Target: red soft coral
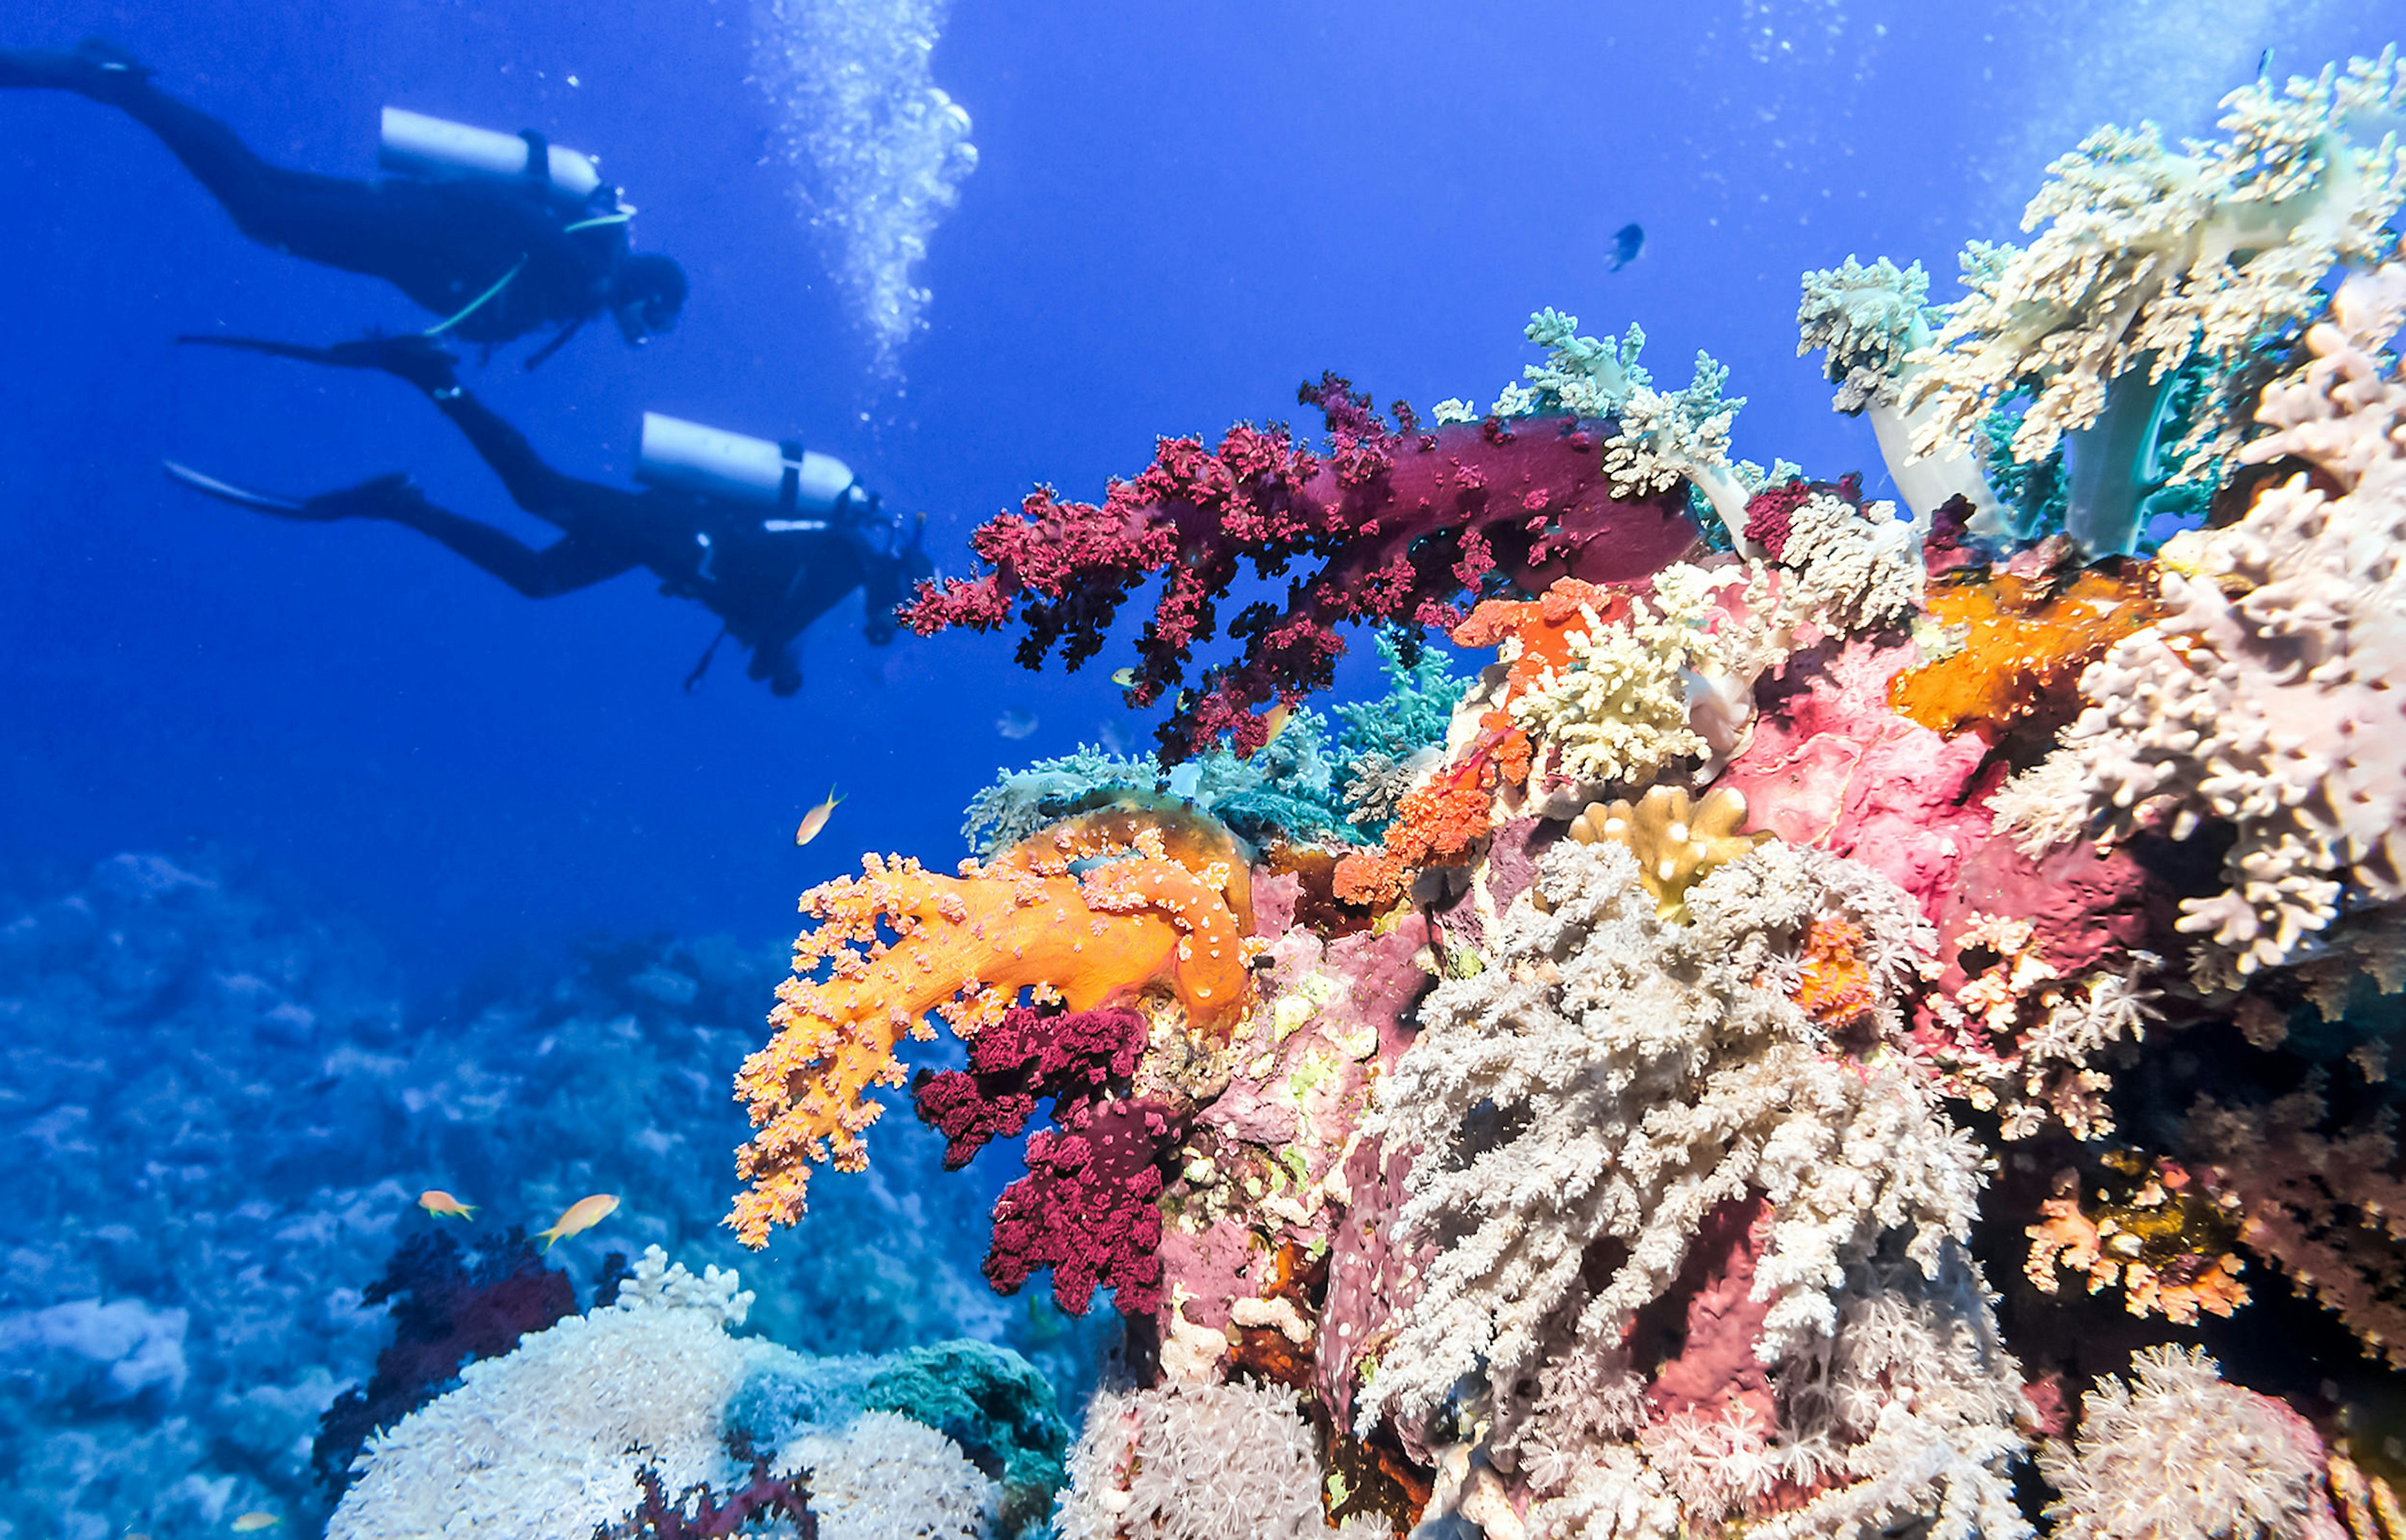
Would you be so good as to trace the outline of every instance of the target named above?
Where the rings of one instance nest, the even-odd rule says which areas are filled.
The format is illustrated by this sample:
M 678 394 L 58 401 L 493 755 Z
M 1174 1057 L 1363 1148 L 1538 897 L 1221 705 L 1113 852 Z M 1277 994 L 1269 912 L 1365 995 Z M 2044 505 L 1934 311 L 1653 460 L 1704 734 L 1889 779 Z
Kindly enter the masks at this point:
M 1500 575 L 1533 592 L 1565 575 L 1593 580 L 1638 578 L 1691 551 L 1699 538 L 1681 486 L 1645 499 L 1616 499 L 1601 461 L 1606 424 L 1546 417 L 1422 431 L 1405 412 L 1400 431 L 1388 431 L 1341 377 L 1302 387 L 1298 399 L 1322 410 L 1330 441 L 1324 455 L 1298 445 L 1285 429 L 1237 425 L 1210 451 L 1198 438 L 1160 439 L 1153 464 L 1131 479 L 1113 482 L 1102 505 L 1065 502 L 1044 487 L 978 530 L 971 544 L 990 570 L 978 578 L 924 585 L 899 616 L 922 636 L 957 626 L 990 631 L 1018 620 L 1025 631 L 1016 656 L 1032 670 L 1059 643 L 1073 669 L 1098 652 L 1122 603 L 1157 573 L 1163 578 L 1126 699 L 1139 709 L 1171 695 L 1178 704 L 1159 734 L 1165 763 L 1188 758 L 1224 734 L 1245 755 L 1267 740 L 1267 708 L 1327 686 L 1344 645 L 1336 628 L 1350 621 L 1449 628 L 1464 617 L 1459 602 Z M 1217 606 L 1248 561 L 1262 578 L 1281 574 L 1298 558 L 1319 564 L 1289 584 L 1284 605 L 1252 603 L 1227 624 L 1224 634 L 1242 644 L 1235 659 L 1205 669 L 1197 689 L 1178 690 L 1196 646 L 1219 634 Z

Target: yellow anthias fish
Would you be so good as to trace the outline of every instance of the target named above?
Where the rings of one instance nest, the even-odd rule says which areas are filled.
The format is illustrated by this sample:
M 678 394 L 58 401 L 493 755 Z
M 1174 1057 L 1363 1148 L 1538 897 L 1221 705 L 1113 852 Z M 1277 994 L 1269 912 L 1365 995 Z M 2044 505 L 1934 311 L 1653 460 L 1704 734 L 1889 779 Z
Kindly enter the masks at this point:
M 472 1221 L 478 1206 L 466 1205 L 452 1194 L 443 1190 L 427 1190 L 418 1198 L 418 1206 L 434 1218 L 452 1217 Z
M 616 1194 L 596 1194 L 579 1200 L 565 1211 L 550 1228 L 539 1233 L 547 1250 L 559 1239 L 581 1233 L 593 1227 L 609 1215 L 620 1205 Z
M 831 785 L 828 798 L 806 812 L 798 829 L 796 841 L 797 847 L 808 845 L 823 829 L 840 800 Z
M 262 1511 L 249 1511 L 240 1515 L 232 1521 L 231 1527 L 234 1532 L 239 1533 L 254 1533 L 280 1526 L 284 1522 L 279 1515 Z
M 1263 715 L 1267 730 L 1265 744 L 1278 738 L 1293 716 L 1295 709 L 1293 705 L 1285 702 L 1280 702 L 1273 706 Z M 1249 753 L 1238 756 L 1242 760 L 1249 760 L 1253 756 Z

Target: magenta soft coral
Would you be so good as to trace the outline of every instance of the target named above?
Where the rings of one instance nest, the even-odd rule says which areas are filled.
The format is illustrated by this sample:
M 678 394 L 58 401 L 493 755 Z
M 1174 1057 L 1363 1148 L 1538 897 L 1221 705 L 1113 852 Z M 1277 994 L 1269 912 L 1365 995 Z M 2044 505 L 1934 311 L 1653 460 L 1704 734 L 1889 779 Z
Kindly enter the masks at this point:
M 1499 575 L 1534 593 L 1564 575 L 1596 582 L 1638 579 L 1691 551 L 1698 538 L 1682 487 L 1645 500 L 1615 500 L 1601 463 L 1606 424 L 1551 416 L 1424 431 L 1401 403 L 1391 431 L 1340 376 L 1301 388 L 1299 401 L 1321 409 L 1330 442 L 1324 454 L 1298 445 L 1285 428 L 1233 427 L 1211 450 L 1196 438 L 1159 439 L 1153 465 L 1130 480 L 1114 480 L 1102 505 L 1065 502 L 1044 487 L 977 530 L 971 544 L 991 570 L 978 578 L 924 586 L 899 615 L 920 635 L 959 626 L 988 631 L 1020 621 L 1019 662 L 1036 669 L 1057 643 L 1073 670 L 1098 653 L 1122 603 L 1158 572 L 1163 579 L 1126 697 L 1139 709 L 1173 695 L 1177 707 L 1159 733 L 1165 761 L 1186 759 L 1224 735 L 1248 754 L 1267 739 L 1267 708 L 1327 686 L 1344 645 L 1336 628 L 1350 621 L 1446 628 L 1463 618 L 1460 601 Z M 1262 578 L 1282 574 L 1300 557 L 1319 565 L 1289 582 L 1284 606 L 1251 603 L 1225 627 L 1238 656 L 1205 669 L 1196 690 L 1179 691 L 1196 647 L 1219 634 L 1217 607 L 1248 560 Z
M 946 1168 L 964 1166 L 991 1138 L 1014 1137 L 1026 1126 L 1040 1098 L 1052 1098 L 1059 1132 L 1040 1131 L 1028 1137 L 1026 1176 L 1007 1188 L 997 1203 L 985 1275 L 1000 1293 L 1014 1293 L 1036 1270 L 1053 1268 L 1054 1299 L 1069 1314 L 1083 1314 L 1097 1287 L 1113 1288 L 1121 1310 L 1133 1315 L 1156 1308 L 1161 1282 L 1161 1221 L 1153 1203 L 1164 1190 L 1160 1161 L 1185 1130 L 1185 1119 L 1159 1102 L 1120 1096 L 1147 1042 L 1147 1021 L 1132 1009 L 1112 1008 L 1054 1015 L 1017 1007 L 972 1039 L 969 1070 L 920 1075 L 913 1089 L 919 1116 L 947 1137 Z

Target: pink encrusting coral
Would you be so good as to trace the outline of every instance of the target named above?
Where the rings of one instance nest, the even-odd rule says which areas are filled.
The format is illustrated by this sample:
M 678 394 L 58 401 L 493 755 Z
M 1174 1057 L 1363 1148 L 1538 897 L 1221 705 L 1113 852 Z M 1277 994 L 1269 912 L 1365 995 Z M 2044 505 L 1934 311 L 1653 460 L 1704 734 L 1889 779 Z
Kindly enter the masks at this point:
M 920 635 L 961 626 L 985 631 L 1021 624 L 1020 662 L 1035 669 L 1057 643 L 1073 669 L 1098 652 L 1122 603 L 1157 574 L 1163 579 L 1126 698 L 1139 708 L 1180 689 L 1196 647 L 1222 633 L 1218 607 L 1246 562 L 1267 577 L 1302 559 L 1318 564 L 1291 582 L 1283 609 L 1257 602 L 1228 620 L 1224 634 L 1242 644 L 1236 660 L 1208 667 L 1160 732 L 1165 760 L 1187 759 L 1225 735 L 1240 755 L 1257 750 L 1267 739 L 1267 710 L 1330 685 L 1345 623 L 1394 622 L 1411 628 L 1451 626 L 1491 572 L 1535 591 L 1560 575 L 1598 581 L 1639 577 L 1694 548 L 1699 534 L 1680 494 L 1617 498 L 1601 456 L 1609 425 L 1563 417 L 1422 430 L 1408 406 L 1390 431 L 1347 381 L 1330 374 L 1297 398 L 1322 411 L 1329 438 L 1325 454 L 1302 446 L 1285 428 L 1232 427 L 1214 449 L 1195 438 L 1160 439 L 1153 464 L 1131 479 L 1113 481 L 1102 505 L 1061 501 L 1047 487 L 978 530 L 971 543 L 990 572 L 924 586 L 901 616 Z

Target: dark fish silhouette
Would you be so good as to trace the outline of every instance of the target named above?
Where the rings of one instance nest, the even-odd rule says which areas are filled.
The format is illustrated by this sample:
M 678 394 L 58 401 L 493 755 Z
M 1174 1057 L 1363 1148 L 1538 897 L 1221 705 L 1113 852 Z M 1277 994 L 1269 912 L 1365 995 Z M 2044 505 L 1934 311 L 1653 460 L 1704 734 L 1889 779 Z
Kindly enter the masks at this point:
M 1623 226 L 1615 233 L 1613 249 L 1608 270 L 1616 272 L 1639 257 L 1643 247 L 1645 233 L 1641 225 L 1633 222 Z

